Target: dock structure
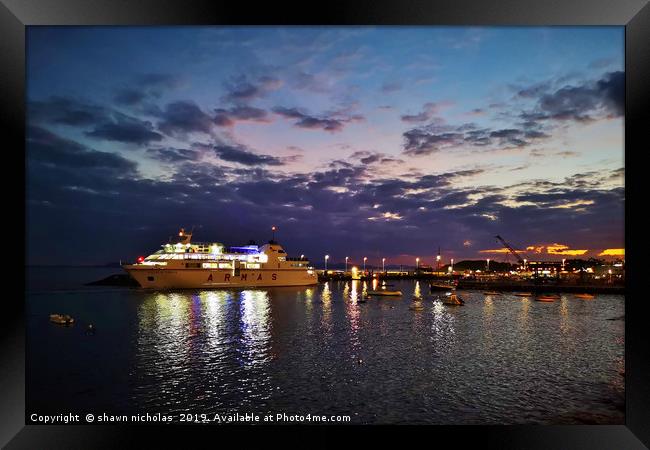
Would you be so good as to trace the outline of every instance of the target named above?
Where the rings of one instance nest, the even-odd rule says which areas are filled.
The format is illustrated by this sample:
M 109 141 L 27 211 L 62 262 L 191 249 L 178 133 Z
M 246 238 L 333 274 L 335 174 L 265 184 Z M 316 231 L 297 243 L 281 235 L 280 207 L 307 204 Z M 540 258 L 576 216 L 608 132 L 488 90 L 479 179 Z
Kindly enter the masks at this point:
M 374 272 L 359 272 L 356 278 L 353 278 L 353 273 L 351 272 L 317 270 L 319 281 L 340 280 L 347 280 L 358 279 L 364 281 L 376 279 L 391 280 L 405 279 L 450 280 L 451 276 L 441 276 L 435 273 L 418 271 L 396 271 Z
M 526 280 L 512 280 L 502 279 L 482 280 L 468 279 L 455 275 L 441 275 L 434 273 L 425 273 L 414 271 L 388 271 L 384 272 L 369 272 L 358 274 L 356 279 L 363 281 L 384 280 L 426 280 L 433 283 L 440 282 L 447 283 L 451 281 L 457 281 L 456 290 L 482 290 L 512 292 L 518 291 L 535 292 L 551 292 L 624 294 L 626 289 L 623 283 L 611 284 L 603 282 L 597 283 L 592 281 L 580 282 L 564 282 L 553 278 L 542 281 L 538 279 Z M 319 271 L 318 276 L 320 282 L 335 281 L 349 281 L 353 279 L 351 272 L 335 271 Z
M 462 290 L 491 290 L 512 292 L 515 291 L 523 291 L 536 293 L 542 292 L 588 293 L 593 294 L 598 293 L 621 294 L 625 294 L 625 286 L 621 284 L 617 285 L 589 283 L 541 283 L 519 282 L 479 282 L 462 280 L 457 284 L 457 289 Z

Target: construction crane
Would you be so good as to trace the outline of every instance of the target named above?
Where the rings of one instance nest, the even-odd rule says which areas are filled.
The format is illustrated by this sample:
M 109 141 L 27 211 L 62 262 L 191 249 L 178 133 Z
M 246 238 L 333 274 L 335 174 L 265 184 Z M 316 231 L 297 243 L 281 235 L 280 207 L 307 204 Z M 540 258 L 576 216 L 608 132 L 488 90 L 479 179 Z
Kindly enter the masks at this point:
M 524 265 L 525 263 L 522 257 L 516 252 L 514 248 L 507 243 L 500 235 L 495 235 L 496 239 L 500 241 L 505 248 L 513 255 L 514 255 L 516 259 L 520 264 Z

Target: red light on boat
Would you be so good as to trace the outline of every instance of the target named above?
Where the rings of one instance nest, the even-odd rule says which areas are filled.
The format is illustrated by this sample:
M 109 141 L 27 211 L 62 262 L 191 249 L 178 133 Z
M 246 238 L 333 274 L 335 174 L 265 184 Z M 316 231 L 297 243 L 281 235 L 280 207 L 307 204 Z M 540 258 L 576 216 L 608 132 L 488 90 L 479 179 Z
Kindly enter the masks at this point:
M 138 263 L 142 263 L 144 261 L 144 257 L 143 256 L 139 256 L 137 259 Z

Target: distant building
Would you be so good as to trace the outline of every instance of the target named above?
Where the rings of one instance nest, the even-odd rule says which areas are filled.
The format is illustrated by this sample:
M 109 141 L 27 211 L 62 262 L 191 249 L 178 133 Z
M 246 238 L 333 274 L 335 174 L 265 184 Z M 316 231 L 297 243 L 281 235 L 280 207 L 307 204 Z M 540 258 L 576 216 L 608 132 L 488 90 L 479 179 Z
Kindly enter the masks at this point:
M 525 265 L 524 270 L 528 272 L 532 272 L 533 276 L 538 277 L 559 277 L 561 272 L 564 268 L 564 263 L 560 261 L 528 261 Z

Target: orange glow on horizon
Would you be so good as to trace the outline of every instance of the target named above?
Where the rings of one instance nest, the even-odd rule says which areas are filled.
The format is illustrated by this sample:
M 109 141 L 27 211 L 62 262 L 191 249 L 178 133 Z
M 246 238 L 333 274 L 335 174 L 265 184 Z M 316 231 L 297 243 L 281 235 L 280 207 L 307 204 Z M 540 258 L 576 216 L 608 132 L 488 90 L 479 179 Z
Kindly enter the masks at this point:
M 519 251 L 519 253 L 524 253 L 533 252 L 539 254 L 559 255 L 574 256 L 578 256 L 586 254 L 589 250 L 587 249 L 572 249 L 568 246 L 564 244 L 553 243 L 548 245 L 533 245 L 527 246 L 525 251 Z M 480 250 L 479 253 L 507 253 L 510 251 L 504 247 L 500 249 L 494 249 Z
M 625 256 L 625 249 L 623 248 L 616 248 L 612 249 L 604 249 L 600 254 L 599 252 L 598 256 Z
M 509 253 L 509 250 L 505 248 L 501 248 L 503 249 L 494 249 L 480 250 L 479 253 Z
M 565 255 L 574 256 L 583 255 L 589 251 L 585 249 L 575 250 L 571 250 L 568 246 L 561 244 L 554 243 L 552 246 L 547 246 L 547 253 L 555 255 Z

